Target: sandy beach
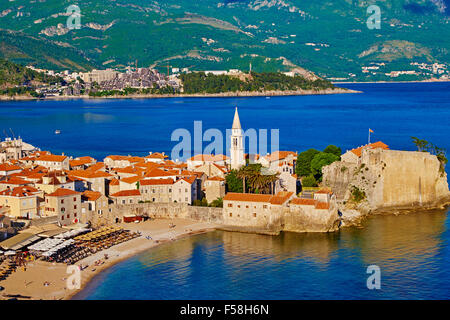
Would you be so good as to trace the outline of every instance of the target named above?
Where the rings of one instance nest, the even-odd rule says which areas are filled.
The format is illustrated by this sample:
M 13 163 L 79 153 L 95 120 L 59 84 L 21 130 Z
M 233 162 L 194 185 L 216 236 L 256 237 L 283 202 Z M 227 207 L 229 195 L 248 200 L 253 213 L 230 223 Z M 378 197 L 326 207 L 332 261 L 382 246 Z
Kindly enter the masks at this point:
M 185 219 L 158 219 L 139 223 L 118 224 L 126 229 L 141 232 L 142 236 L 120 244 L 92 255 L 76 263 L 79 267 L 81 264 L 84 268 L 81 272 L 81 288 L 77 290 L 71 290 L 67 288 L 67 279 L 70 275 L 67 271 L 67 265 L 59 263 L 53 263 L 42 261 L 32 261 L 27 264 L 26 270 L 21 266 L 5 280 L 0 282 L 0 286 L 5 288 L 0 294 L 0 300 L 15 298 L 22 300 L 58 300 L 69 299 L 82 289 L 97 274 L 117 263 L 152 247 L 188 236 L 215 230 L 216 226 L 210 223 L 201 222 Z M 176 226 L 170 229 L 170 223 Z M 104 259 L 107 253 L 108 258 Z

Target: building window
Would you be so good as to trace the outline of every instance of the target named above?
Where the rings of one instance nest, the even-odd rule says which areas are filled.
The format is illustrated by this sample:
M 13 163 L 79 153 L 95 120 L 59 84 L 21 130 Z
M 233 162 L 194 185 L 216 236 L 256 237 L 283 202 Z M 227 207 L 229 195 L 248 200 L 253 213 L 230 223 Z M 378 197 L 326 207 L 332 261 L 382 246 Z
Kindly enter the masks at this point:
M 75 211 L 74 216 L 75 217 L 77 217 L 77 213 Z
M 256 213 L 253 213 L 253 217 L 257 218 L 256 217 Z
M 232 213 L 230 211 L 229 216 L 232 217 Z
M 267 205 L 263 205 L 263 208 L 266 209 L 267 209 Z
M 70 217 L 70 214 L 67 214 L 67 219 L 71 218 Z
M 247 206 L 246 204 L 246 208 L 249 208 L 248 204 Z
M 61 199 L 61 204 L 65 203 L 64 202 L 64 199 Z
M 228 207 L 233 207 L 233 204 L 230 203 L 229 202 Z
M 76 197 L 75 198 L 74 196 L 73 201 L 76 201 Z
M 64 220 L 64 216 L 61 216 L 61 220 Z
M 77 205 L 74 205 L 74 209 L 77 209 Z

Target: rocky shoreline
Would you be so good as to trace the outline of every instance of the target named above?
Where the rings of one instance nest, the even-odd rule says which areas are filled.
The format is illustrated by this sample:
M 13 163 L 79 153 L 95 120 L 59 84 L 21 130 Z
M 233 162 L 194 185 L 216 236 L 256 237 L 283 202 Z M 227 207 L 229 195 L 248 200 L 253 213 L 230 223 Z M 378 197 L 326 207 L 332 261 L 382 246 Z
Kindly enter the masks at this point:
M 314 95 L 342 94 L 349 93 L 362 93 L 359 91 L 342 88 L 332 88 L 334 89 L 316 90 L 298 90 L 255 92 L 232 92 L 209 94 L 200 93 L 198 94 L 132 94 L 124 96 L 119 95 L 115 95 L 100 97 L 95 97 L 87 95 L 71 96 L 51 96 L 43 98 L 38 98 L 26 95 L 20 95 L 11 97 L 9 96 L 0 96 L 0 101 L 22 101 L 45 100 L 61 100 L 84 99 L 143 99 L 166 98 L 208 98 L 245 97 L 252 97 L 291 96 Z

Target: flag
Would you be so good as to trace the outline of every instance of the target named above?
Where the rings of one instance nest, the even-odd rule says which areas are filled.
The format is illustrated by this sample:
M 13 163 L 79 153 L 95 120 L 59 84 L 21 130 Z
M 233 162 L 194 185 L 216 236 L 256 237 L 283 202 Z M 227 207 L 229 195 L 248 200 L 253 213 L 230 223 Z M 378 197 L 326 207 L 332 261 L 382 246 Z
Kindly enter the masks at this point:
M 369 128 L 369 132 L 371 133 L 375 133 L 374 132 L 373 130 Z

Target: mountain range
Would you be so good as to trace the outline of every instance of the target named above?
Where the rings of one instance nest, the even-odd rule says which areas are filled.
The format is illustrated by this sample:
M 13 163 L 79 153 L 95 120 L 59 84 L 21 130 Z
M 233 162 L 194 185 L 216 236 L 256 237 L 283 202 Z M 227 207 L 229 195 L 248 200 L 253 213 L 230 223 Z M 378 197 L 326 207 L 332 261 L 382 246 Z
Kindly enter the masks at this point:
M 441 0 L 382 0 L 374 1 L 352 0 L 199 0 L 195 1 L 181 0 L 152 1 L 148 0 L 97 0 L 75 1 L 41 0 L 12 0 L 0 2 L 0 56 L 17 63 L 58 70 L 65 69 L 83 71 L 93 68 L 123 68 L 128 65 L 151 66 L 166 70 L 166 66 L 187 67 L 198 70 L 249 69 L 259 72 L 270 71 L 287 71 L 302 67 L 324 78 L 361 81 L 391 80 L 386 74 L 395 71 L 417 70 L 417 74 L 401 76 L 408 80 L 418 80 L 437 76 L 432 72 L 416 66 L 440 64 L 444 74 L 450 61 L 450 39 L 449 10 L 446 2 Z M 71 29 L 67 27 L 69 5 L 78 5 L 81 13 L 81 29 Z M 369 29 L 366 22 L 372 14 L 367 11 L 370 5 L 379 5 L 381 17 L 380 29 Z

